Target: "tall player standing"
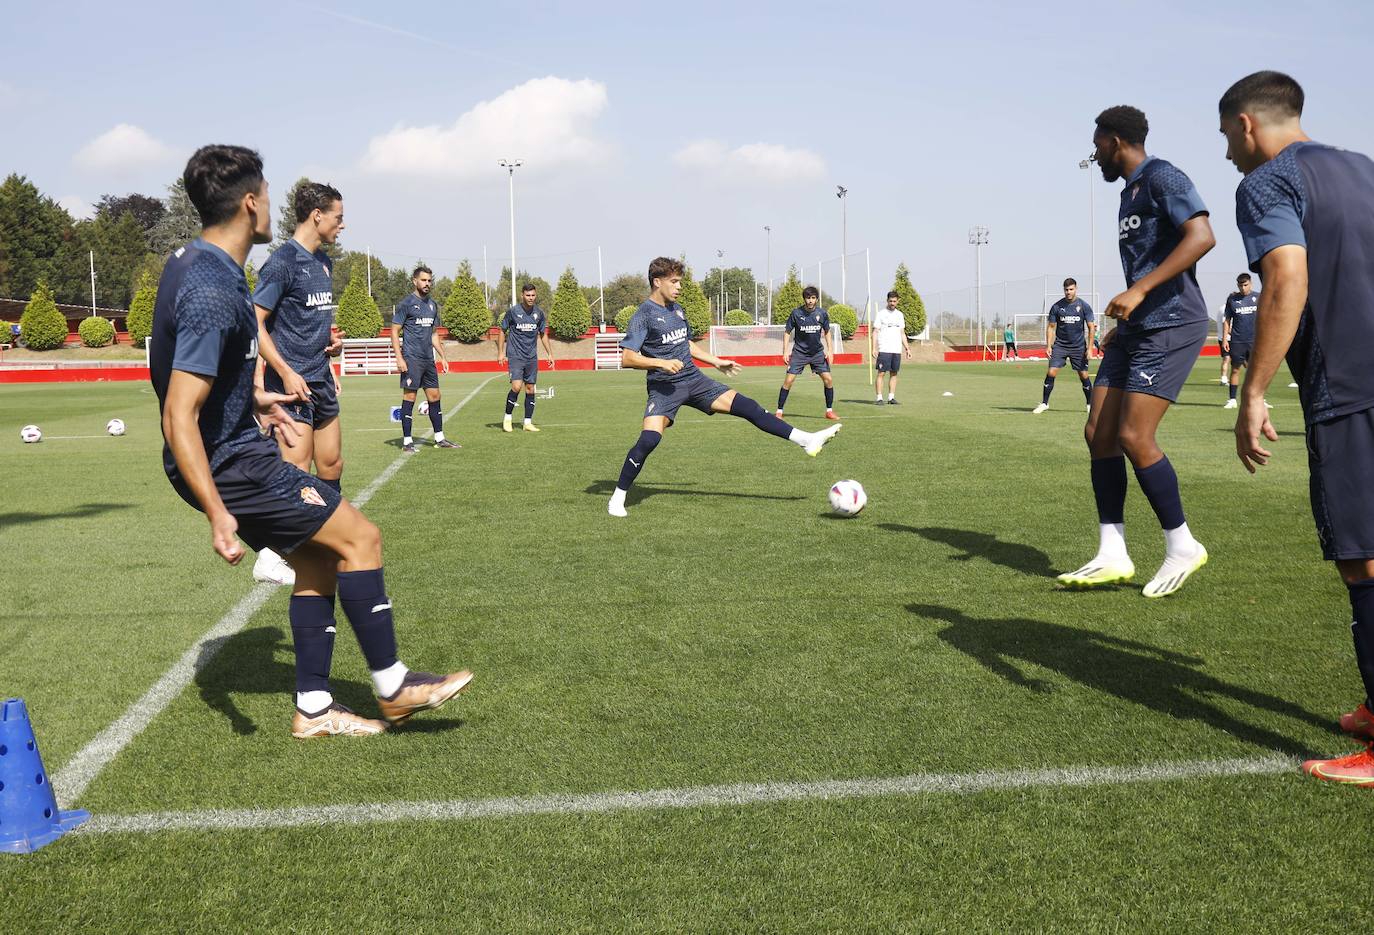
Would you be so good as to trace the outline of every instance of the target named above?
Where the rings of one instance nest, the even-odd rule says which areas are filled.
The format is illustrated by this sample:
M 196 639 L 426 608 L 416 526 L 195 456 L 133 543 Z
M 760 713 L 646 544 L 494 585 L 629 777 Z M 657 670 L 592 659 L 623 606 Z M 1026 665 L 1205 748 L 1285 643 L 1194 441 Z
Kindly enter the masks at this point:
M 1256 315 L 1260 295 L 1253 292 L 1250 273 L 1242 273 L 1237 278 L 1237 291 L 1228 296 L 1223 317 L 1222 350 L 1230 366 L 1228 376 L 1229 394 L 1225 409 L 1237 408 L 1237 387 L 1240 381 L 1240 370 L 1247 366 L 1253 346 Z
M 413 438 L 413 414 L 418 389 L 425 390 L 429 416 L 434 432 L 435 448 L 452 449 L 462 447 L 445 437 L 440 392 L 435 357 L 448 364 L 437 330 L 439 315 L 437 303 L 430 297 L 433 281 L 432 271 L 426 266 L 418 265 L 412 272 L 413 292 L 399 302 L 394 310 L 391 343 L 400 373 L 400 385 L 402 392 L 401 416 L 404 453 L 415 453 L 418 449 Z
M 1335 563 L 1351 604 L 1355 658 L 1365 697 L 1355 709 L 1339 718 L 1340 727 L 1361 741 L 1365 749 L 1348 756 L 1304 762 L 1302 770 L 1314 778 L 1374 788 L 1374 540 L 1374 369 L 1369 365 L 1374 343 L 1374 165 L 1367 156 L 1310 141 L 1300 125 L 1305 93 L 1294 79 L 1278 72 L 1261 71 L 1238 81 L 1219 100 L 1220 128 L 1227 141 L 1227 156 L 1245 176 L 1237 190 L 1237 221 L 1251 267 L 1264 281 L 1253 349 L 1235 427 L 1237 455 L 1251 473 L 1272 456 L 1261 439 L 1279 440 L 1264 406 L 1264 394 L 1285 356 L 1297 382 L 1306 425 L 1311 505 L 1324 558 Z
M 531 283 L 526 283 L 522 290 L 520 304 L 511 307 L 503 317 L 497 333 L 497 355 L 499 363 L 507 364 L 510 383 L 502 426 L 504 432 L 512 432 L 512 417 L 514 408 L 522 390 L 525 394 L 523 429 L 528 432 L 540 432 L 533 422 L 538 365 L 538 349 L 537 340 L 541 339 L 552 370 L 554 361 L 547 333 L 547 315 L 537 305 L 537 288 Z
M 1083 300 L 1077 297 L 1077 284 L 1074 278 L 1066 278 L 1063 283 L 1064 297 L 1053 304 L 1048 312 L 1046 326 L 1046 342 L 1049 360 L 1042 390 L 1042 402 L 1032 410 L 1033 415 L 1048 411 L 1050 398 L 1060 368 L 1066 363 L 1074 369 L 1080 380 L 1086 403 L 1090 408 L 1092 386 L 1088 370 L 1089 350 L 1093 345 L 1096 326 L 1091 307 Z
M 803 306 L 794 309 L 785 322 L 783 340 L 783 356 L 787 363 L 787 370 L 779 395 L 776 416 L 782 419 L 790 391 L 797 376 L 810 366 L 813 372 L 821 378 L 824 387 L 825 409 L 824 417 L 829 420 L 838 419 L 833 407 L 834 391 L 831 370 L 833 363 L 833 342 L 830 330 L 830 321 L 827 311 L 819 306 L 820 292 L 815 286 L 807 286 L 803 291 Z M 789 341 L 793 344 L 789 353 Z
M 253 299 L 259 324 L 259 354 L 263 360 L 262 385 L 268 391 L 297 397 L 284 407 L 296 422 L 300 437 L 293 446 L 279 439 L 283 459 L 306 471 L 313 469 L 320 481 L 341 492 L 342 457 L 338 399 L 328 358 L 337 355 L 342 345 L 331 333 L 335 307 L 329 257 L 322 246 L 335 244 L 345 225 L 340 191 L 326 184 L 310 182 L 297 187 L 293 209 L 298 224 L 292 237 L 271 255 L 260 271 Z M 274 551 L 265 548 L 254 563 L 254 578 L 289 585 L 294 583 L 294 572 Z
M 386 724 L 359 716 L 332 699 L 329 684 L 335 629 L 333 617 L 336 594 L 361 646 L 384 719 L 394 724 L 448 701 L 472 680 L 468 671 L 439 676 L 409 670 L 398 658 L 390 599 L 385 591 L 379 530 L 332 487 L 282 459 L 278 446 L 259 432 L 259 420 L 291 445 L 299 437 L 295 422 L 281 405 L 302 400 L 293 393 L 269 393 L 254 386 L 259 328 L 242 267 L 253 244 L 270 240 L 270 204 L 260 156 L 243 146 L 203 146 L 189 160 L 182 180 L 204 226 L 201 238 L 177 250 L 164 267 L 154 311 L 151 378 L 161 411 L 164 469 L 177 494 L 208 517 L 214 551 L 232 565 L 244 557 L 239 538 L 255 549 L 267 547 L 288 556 L 297 574 L 288 611 L 297 665 L 292 734 L 298 738 L 378 734 Z
M 903 356 L 910 361 L 911 355 L 904 314 L 899 308 L 900 295 L 894 290 L 887 293 L 886 308 L 880 311 L 873 321 L 870 334 L 875 346 L 870 352 L 876 351 L 876 405 L 883 405 L 883 377 L 888 376 L 888 403 L 897 405 L 896 393 L 899 373 Z
M 1102 343 L 1103 356 L 1096 379 L 1085 435 L 1091 458 L 1091 478 L 1099 519 L 1099 552 L 1087 565 L 1058 577 L 1063 586 L 1080 589 L 1123 583 L 1135 575 L 1124 537 L 1124 506 L 1127 488 L 1126 459 L 1131 462 L 1137 480 L 1163 528 L 1167 554 L 1159 570 L 1142 592 L 1147 599 L 1174 594 L 1208 559 L 1207 551 L 1193 536 L 1186 522 L 1176 472 L 1156 441 L 1156 429 L 1190 374 L 1209 331 L 1209 316 L 1195 275 L 1195 263 L 1215 245 L 1206 207 L 1188 176 L 1168 162 L 1146 154 L 1144 144 L 1149 127 L 1144 113 L 1133 107 L 1119 106 L 1102 111 L 1096 122 L 1094 156 L 1107 182 L 1124 179 L 1119 216 L 1119 246 L 1127 290 L 1112 299 L 1103 312 L 1120 323 Z

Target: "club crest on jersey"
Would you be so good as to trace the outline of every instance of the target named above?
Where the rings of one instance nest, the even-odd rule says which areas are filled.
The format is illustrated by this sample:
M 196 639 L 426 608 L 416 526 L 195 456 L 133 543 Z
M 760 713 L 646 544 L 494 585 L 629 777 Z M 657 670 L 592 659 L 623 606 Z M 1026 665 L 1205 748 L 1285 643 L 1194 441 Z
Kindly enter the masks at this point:
M 1134 201 L 1138 196 L 1141 187 L 1139 183 L 1132 187 L 1131 196 L 1131 200 Z
M 326 264 L 321 263 L 321 266 L 325 276 L 332 276 L 331 272 L 330 267 Z
M 305 487 L 300 490 L 300 495 L 303 501 L 312 505 L 322 507 L 326 506 L 324 499 L 314 487 Z
M 685 320 L 685 313 L 681 310 L 676 310 L 676 315 L 681 319 Z

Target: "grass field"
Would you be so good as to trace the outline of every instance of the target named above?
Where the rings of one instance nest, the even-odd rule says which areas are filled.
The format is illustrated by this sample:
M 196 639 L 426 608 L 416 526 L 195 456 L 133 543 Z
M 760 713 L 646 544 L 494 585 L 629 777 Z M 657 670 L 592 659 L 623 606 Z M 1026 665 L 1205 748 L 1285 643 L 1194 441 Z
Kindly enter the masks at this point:
M 376 740 L 303 742 L 290 738 L 292 660 L 284 590 L 199 654 L 202 666 L 93 778 L 75 803 L 94 812 L 90 826 L 31 856 L 0 858 L 0 930 L 625 931 L 1370 931 L 1367 850 L 1374 833 L 1370 793 L 1306 781 L 1289 758 L 1354 750 L 1333 723 L 1358 697 L 1344 589 L 1319 557 L 1306 500 L 1306 464 L 1295 390 L 1276 390 L 1277 458 L 1255 479 L 1240 468 L 1211 362 L 1200 365 L 1162 432 L 1193 528 L 1213 559 L 1176 597 L 1150 603 L 1133 587 L 1083 594 L 1055 590 L 1052 576 L 1087 560 L 1097 546 L 1077 387 L 1061 379 L 1050 413 L 1032 418 L 1044 365 L 931 365 L 902 372 L 902 408 L 874 408 L 859 367 L 837 375 L 842 434 L 815 460 L 735 419 L 685 412 L 641 475 L 626 521 L 607 518 L 604 506 L 644 404 L 640 374 L 548 374 L 557 396 L 538 404 L 542 435 L 499 432 L 504 382 L 478 375 L 443 378 L 446 408 L 476 392 L 446 427 L 462 451 L 421 450 L 364 507 L 381 528 L 403 659 L 415 668 L 473 667 L 475 686 L 451 706 Z M 0 387 L 0 694 L 25 697 L 54 779 L 253 590 L 249 568 L 227 568 L 210 550 L 207 523 L 174 495 L 160 471 L 156 401 L 142 384 Z M 401 456 L 387 414 L 395 382 L 378 376 L 344 384 L 345 494 L 355 496 Z M 363 661 L 340 613 L 335 695 L 364 713 L 375 713 Z M 1133 480 L 1126 526 L 1142 582 L 1162 560 L 1163 536 Z M 828 484 L 852 475 L 868 488 L 869 508 L 852 521 L 827 515 Z M 792 393 L 788 416 L 807 429 L 822 426 L 819 383 L 806 377 Z M 735 384 L 771 408 L 781 372 L 751 368 Z M 41 424 L 44 443 L 20 445 L 19 426 Z M 101 434 L 113 415 L 129 423 L 125 438 Z

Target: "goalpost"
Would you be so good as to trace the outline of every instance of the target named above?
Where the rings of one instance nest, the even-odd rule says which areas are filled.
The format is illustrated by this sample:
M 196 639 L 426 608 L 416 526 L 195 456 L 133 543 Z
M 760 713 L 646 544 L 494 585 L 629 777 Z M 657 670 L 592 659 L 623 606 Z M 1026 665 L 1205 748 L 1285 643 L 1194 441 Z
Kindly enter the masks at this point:
M 1046 322 L 1045 315 L 1040 313 L 1017 313 L 1012 316 L 1013 327 L 1018 353 L 1022 354 L 1027 350 L 1036 350 L 1045 348 Z

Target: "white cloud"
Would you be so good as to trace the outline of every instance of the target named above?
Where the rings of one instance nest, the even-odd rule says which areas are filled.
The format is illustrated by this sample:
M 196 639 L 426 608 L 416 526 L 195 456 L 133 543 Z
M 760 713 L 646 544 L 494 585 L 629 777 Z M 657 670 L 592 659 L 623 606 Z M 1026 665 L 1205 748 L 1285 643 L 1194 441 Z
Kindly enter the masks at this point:
M 172 149 L 137 126 L 121 123 L 92 140 L 77 152 L 73 160 L 78 167 L 91 171 L 109 172 L 133 170 L 157 165 L 168 161 L 174 154 Z
M 94 208 L 78 195 L 66 195 L 57 200 L 58 205 L 65 209 L 74 218 L 78 220 L 88 219 L 94 216 L 95 212 Z
M 609 146 L 591 135 L 589 126 L 607 107 L 606 85 L 589 79 L 573 81 L 552 76 L 531 80 L 471 108 L 449 126 L 434 125 L 418 127 L 399 126 L 371 140 L 361 166 L 371 172 L 434 177 L 468 177 L 493 173 L 501 157 L 522 158 L 535 171 L 556 166 L 594 163 L 609 156 Z
M 751 143 L 731 149 L 719 140 L 704 139 L 690 143 L 673 156 L 675 163 L 684 168 L 712 175 L 725 180 L 770 182 L 781 184 L 816 180 L 825 176 L 826 164 L 820 155 L 809 150 L 768 143 Z

